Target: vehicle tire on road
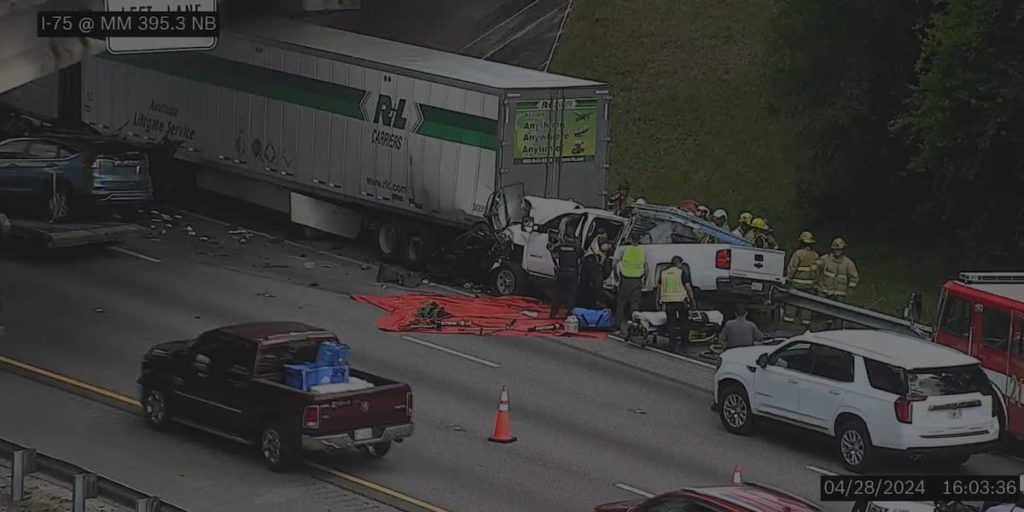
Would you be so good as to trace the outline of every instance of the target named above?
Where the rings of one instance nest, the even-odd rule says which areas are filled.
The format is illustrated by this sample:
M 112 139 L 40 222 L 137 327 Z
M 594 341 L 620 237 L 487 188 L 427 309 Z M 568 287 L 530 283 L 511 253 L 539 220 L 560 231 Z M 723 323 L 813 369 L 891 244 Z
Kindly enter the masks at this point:
M 433 253 L 435 249 L 436 238 L 436 234 L 429 226 L 419 225 L 409 230 L 402 254 L 402 264 L 407 268 L 411 270 L 421 270 L 426 266 L 428 259 Z
M 861 419 L 847 419 L 842 422 L 836 430 L 836 441 L 840 460 L 846 469 L 856 473 L 863 473 L 871 469 L 877 461 L 878 454 L 872 443 L 867 428 Z
M 148 426 L 159 431 L 167 431 L 172 423 L 172 419 L 166 396 L 163 391 L 154 389 L 144 388 L 142 395 L 142 402 L 144 418 Z
M 375 236 L 375 248 L 377 256 L 380 260 L 389 263 L 399 263 L 405 254 L 408 234 L 399 220 L 392 218 L 386 218 L 381 220 L 376 229 Z
M 382 458 L 390 451 L 392 444 L 390 440 L 367 445 L 359 446 L 359 451 L 365 456 L 371 458 Z
M 719 414 L 721 422 L 728 432 L 740 435 L 748 435 L 754 432 L 756 419 L 752 411 L 747 393 L 743 387 L 736 385 L 731 385 L 724 388 L 720 396 L 721 406 Z
M 492 276 L 492 287 L 495 294 L 499 296 L 520 295 L 525 295 L 527 288 L 527 282 L 528 278 L 525 272 L 521 269 L 513 265 L 506 264 L 494 272 Z
M 272 471 L 279 472 L 287 471 L 297 466 L 301 456 L 301 444 L 297 435 L 291 434 L 285 429 L 276 424 L 270 424 L 262 429 L 258 444 L 263 461 Z

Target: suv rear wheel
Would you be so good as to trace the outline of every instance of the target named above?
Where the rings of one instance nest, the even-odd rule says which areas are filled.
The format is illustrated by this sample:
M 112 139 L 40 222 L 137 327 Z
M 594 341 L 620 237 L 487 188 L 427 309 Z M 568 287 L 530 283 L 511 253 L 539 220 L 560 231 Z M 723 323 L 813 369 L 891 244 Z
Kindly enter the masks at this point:
M 846 469 L 856 473 L 864 473 L 873 467 L 877 458 L 876 450 L 873 445 L 866 427 L 860 419 L 850 419 L 842 422 L 836 432 L 837 445 L 840 459 Z

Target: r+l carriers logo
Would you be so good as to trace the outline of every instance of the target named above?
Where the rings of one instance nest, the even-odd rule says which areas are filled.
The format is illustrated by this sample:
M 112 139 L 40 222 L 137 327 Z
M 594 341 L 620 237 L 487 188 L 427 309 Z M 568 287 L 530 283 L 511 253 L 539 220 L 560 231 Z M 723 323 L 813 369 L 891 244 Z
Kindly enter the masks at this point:
M 373 123 L 396 130 L 405 130 L 408 123 L 406 116 L 406 99 L 398 99 L 397 106 L 391 96 L 384 94 L 379 94 L 374 112 Z M 396 150 L 402 150 L 403 139 L 401 135 L 380 129 L 374 129 L 371 138 L 372 143 Z

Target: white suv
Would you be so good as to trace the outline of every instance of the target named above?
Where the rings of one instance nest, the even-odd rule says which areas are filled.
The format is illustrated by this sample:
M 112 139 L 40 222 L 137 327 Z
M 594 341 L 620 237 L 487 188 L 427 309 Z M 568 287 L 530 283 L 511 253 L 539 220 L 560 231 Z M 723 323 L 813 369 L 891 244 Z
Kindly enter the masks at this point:
M 884 451 L 898 451 L 916 458 L 932 455 L 953 466 L 965 463 L 972 454 L 989 450 L 998 441 L 999 429 L 994 390 L 979 365 L 979 361 L 953 349 L 902 335 L 872 330 L 841 330 L 801 334 L 778 344 L 736 348 L 725 351 L 715 375 L 715 406 L 726 429 L 735 434 L 750 434 L 758 418 L 769 418 L 835 436 L 842 465 L 855 472 L 867 471 Z

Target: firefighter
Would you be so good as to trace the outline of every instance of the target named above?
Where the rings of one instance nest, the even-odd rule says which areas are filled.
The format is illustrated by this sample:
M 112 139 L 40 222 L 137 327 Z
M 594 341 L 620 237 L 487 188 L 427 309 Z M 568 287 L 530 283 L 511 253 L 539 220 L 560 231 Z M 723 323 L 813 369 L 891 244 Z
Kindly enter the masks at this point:
M 857 287 L 859 280 L 859 274 L 853 261 L 844 254 L 848 244 L 841 238 L 835 238 L 830 247 L 831 253 L 820 257 L 815 264 L 818 291 L 825 297 L 840 302 L 846 302 L 848 293 Z
M 744 211 L 740 214 L 738 218 L 738 226 L 731 232 L 735 235 L 742 238 L 745 238 L 750 229 L 750 225 L 753 219 L 752 213 Z
M 803 231 L 799 237 L 800 247 L 793 253 L 787 267 L 785 276 L 789 287 L 807 293 L 814 294 L 816 290 L 816 279 L 815 266 L 820 256 L 814 249 L 815 241 L 811 232 Z M 809 326 L 811 322 L 810 311 L 800 309 L 794 306 L 786 305 L 783 315 L 784 321 L 793 323 L 799 318 L 802 325 Z
M 674 256 L 671 261 L 671 265 L 661 272 L 659 279 L 659 286 L 658 301 L 666 313 L 666 324 L 671 350 L 676 353 L 681 353 L 684 347 L 684 342 L 688 340 L 689 332 L 688 326 L 689 320 L 689 310 L 692 299 L 690 294 L 689 277 L 684 269 L 683 260 L 680 256 Z
M 643 249 L 637 245 L 636 240 L 631 238 L 627 242 L 616 268 L 619 279 L 619 284 L 616 299 L 616 319 L 620 327 L 620 335 L 625 336 L 627 332 L 627 323 L 631 319 L 633 311 L 639 310 L 643 280 L 648 272 L 648 267 Z
M 778 245 L 774 238 L 768 225 L 764 219 L 759 217 L 752 220 L 750 225 L 750 229 L 745 237 L 749 241 L 753 243 L 755 247 L 770 249 L 778 249 Z
M 711 219 L 714 224 L 725 231 L 729 231 L 728 222 L 728 214 L 726 210 L 720 208 L 715 210 L 712 214 Z
M 630 195 L 630 186 L 629 182 L 624 180 L 625 181 L 620 182 L 615 193 L 610 196 L 608 200 L 607 209 L 622 217 L 634 201 Z
M 557 316 L 562 305 L 568 309 L 566 316 L 571 315 L 576 304 L 578 293 L 578 288 L 580 275 L 581 251 L 576 239 L 572 234 L 567 233 L 555 248 L 553 256 L 556 266 L 556 280 L 557 286 L 554 292 L 550 310 L 550 318 L 566 318 Z
M 707 206 L 703 205 L 699 205 L 697 208 L 697 215 L 700 219 L 705 220 L 709 220 L 711 212 Z
M 607 257 L 608 241 L 608 236 L 605 228 L 598 228 L 597 233 L 588 249 L 584 252 L 581 279 L 581 283 L 583 287 L 581 291 L 582 305 L 588 308 L 598 308 L 603 290 L 604 266 Z

